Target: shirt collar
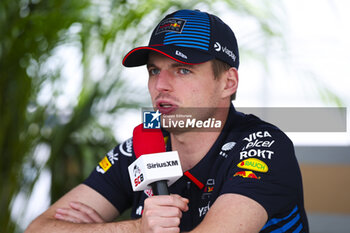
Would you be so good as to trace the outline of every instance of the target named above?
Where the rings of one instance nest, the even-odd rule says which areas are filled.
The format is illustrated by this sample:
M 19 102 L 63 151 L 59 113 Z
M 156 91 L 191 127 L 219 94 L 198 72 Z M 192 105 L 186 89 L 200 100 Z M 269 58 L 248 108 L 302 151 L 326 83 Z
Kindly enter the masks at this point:
M 199 189 L 202 189 L 205 185 L 209 176 L 209 172 L 217 159 L 221 149 L 221 145 L 225 142 L 228 133 L 235 123 L 235 119 L 238 114 L 233 105 L 230 105 L 229 113 L 222 131 L 221 132 L 213 145 L 208 152 L 193 168 L 189 170 L 184 172 L 184 175 L 190 179 Z M 166 145 L 167 151 L 171 150 L 171 142 L 170 137 L 169 138 Z M 168 132 L 163 129 L 163 136 L 169 136 Z

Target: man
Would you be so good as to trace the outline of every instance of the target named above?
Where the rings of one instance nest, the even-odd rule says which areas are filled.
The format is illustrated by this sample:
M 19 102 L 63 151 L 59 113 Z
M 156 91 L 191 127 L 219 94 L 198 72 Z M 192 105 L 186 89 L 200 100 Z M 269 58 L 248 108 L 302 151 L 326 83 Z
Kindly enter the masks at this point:
M 237 93 L 239 57 L 235 36 L 231 29 L 216 16 L 198 11 L 180 10 L 165 17 L 154 30 L 148 46 L 133 49 L 124 57 L 123 64 L 128 67 L 147 65 L 149 76 L 148 87 L 154 108 L 166 116 L 184 109 L 196 107 L 201 110 L 200 114 L 193 112 L 200 120 L 213 119 L 221 123 L 216 130 L 201 131 L 190 129 L 177 130 L 173 129 L 163 130 L 168 150 L 178 151 L 184 175 L 169 188 L 171 195 L 153 196 L 151 191 L 133 192 L 130 183 L 127 168 L 136 158 L 133 151 L 132 138 L 121 144 L 107 154 L 85 182 L 69 192 L 54 204 L 28 227 L 27 232 L 184 232 L 308 232 L 308 225 L 304 208 L 301 176 L 291 141 L 276 127 L 253 116 L 237 112 L 231 104 L 231 98 Z M 132 206 L 132 220 L 117 222 L 112 222 L 119 214 Z

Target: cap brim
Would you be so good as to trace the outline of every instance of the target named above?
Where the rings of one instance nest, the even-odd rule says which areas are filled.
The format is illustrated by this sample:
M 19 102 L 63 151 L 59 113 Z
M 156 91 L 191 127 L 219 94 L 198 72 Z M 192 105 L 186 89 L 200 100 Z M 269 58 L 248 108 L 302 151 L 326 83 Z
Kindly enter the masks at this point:
M 199 64 L 214 59 L 214 57 L 206 52 L 196 49 L 190 48 L 171 45 L 162 45 L 160 46 L 149 46 L 139 47 L 132 50 L 124 57 L 122 64 L 127 67 L 132 67 L 141 66 L 147 64 L 148 60 L 148 56 L 151 51 L 157 52 L 166 56 L 176 61 L 184 64 L 193 65 Z

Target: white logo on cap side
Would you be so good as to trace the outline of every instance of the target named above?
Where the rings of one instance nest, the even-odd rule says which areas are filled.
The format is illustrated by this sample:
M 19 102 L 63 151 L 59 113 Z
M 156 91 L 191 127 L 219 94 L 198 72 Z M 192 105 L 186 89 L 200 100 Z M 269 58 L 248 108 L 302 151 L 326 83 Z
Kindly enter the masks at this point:
M 214 49 L 219 52 L 221 50 L 221 46 L 217 41 L 214 45 Z
M 228 56 L 233 60 L 234 63 L 236 59 L 236 56 L 233 51 L 229 50 L 226 46 L 222 47 L 219 42 L 217 42 L 214 44 L 214 48 L 217 52 L 221 52 L 220 51 L 224 53 Z

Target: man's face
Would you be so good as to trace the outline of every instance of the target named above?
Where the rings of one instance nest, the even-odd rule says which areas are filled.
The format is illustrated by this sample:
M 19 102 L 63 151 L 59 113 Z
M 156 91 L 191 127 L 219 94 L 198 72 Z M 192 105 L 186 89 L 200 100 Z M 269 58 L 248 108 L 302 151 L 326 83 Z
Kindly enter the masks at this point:
M 218 79 L 214 79 L 211 61 L 196 65 L 186 65 L 175 61 L 159 53 L 151 52 L 149 56 L 147 67 L 149 74 L 148 86 L 154 108 L 159 110 L 162 114 L 174 114 L 177 109 L 182 108 L 205 108 L 224 107 L 221 89 L 223 88 L 223 83 Z

